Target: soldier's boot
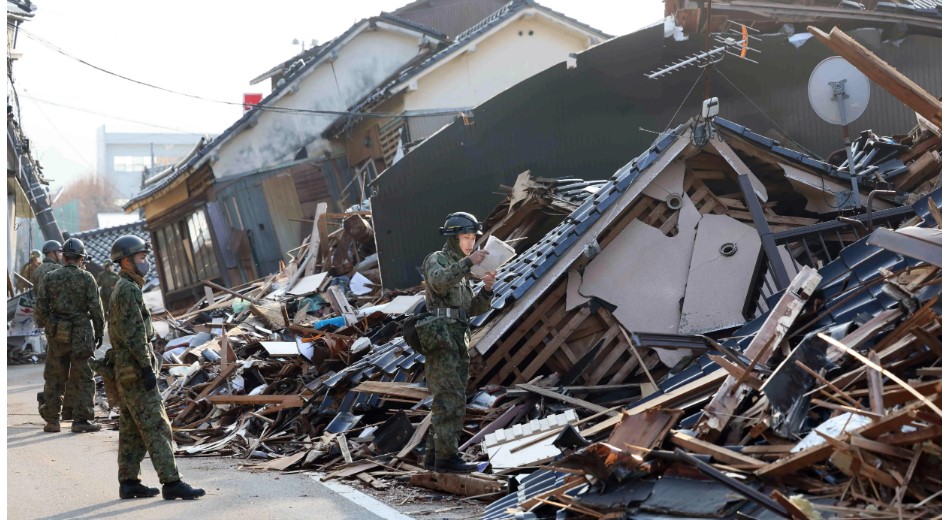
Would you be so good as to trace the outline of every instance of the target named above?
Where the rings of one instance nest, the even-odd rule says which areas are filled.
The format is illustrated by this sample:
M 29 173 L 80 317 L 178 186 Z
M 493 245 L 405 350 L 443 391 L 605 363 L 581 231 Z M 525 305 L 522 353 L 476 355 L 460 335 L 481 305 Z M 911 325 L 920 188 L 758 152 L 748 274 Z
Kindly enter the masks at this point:
M 144 486 L 139 480 L 127 480 L 121 482 L 119 488 L 119 495 L 121 499 L 145 498 L 149 498 L 160 494 L 160 490 L 157 488 Z
M 47 422 L 43 429 L 44 432 L 56 433 L 61 431 L 60 423 L 57 421 L 52 422 Z
M 435 465 L 435 470 L 439 472 L 448 473 L 469 473 L 475 471 L 477 466 L 473 464 L 466 463 L 459 455 L 454 455 L 445 459 L 437 459 Z
M 179 480 L 175 482 L 163 484 L 162 489 L 162 497 L 166 500 L 174 500 L 178 498 L 186 500 L 196 499 L 205 495 L 205 491 L 200 488 L 195 488 Z
M 80 420 L 73 422 L 70 430 L 74 433 L 81 433 L 96 432 L 101 430 L 101 425 L 97 422 L 85 420 Z

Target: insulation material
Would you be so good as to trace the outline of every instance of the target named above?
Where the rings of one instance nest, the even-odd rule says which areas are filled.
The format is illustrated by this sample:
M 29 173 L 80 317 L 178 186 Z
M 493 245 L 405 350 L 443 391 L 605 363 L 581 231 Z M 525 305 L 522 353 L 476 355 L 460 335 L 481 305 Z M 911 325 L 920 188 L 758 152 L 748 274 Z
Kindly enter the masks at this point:
M 724 215 L 704 215 L 699 223 L 684 297 L 679 330 L 680 334 L 698 334 L 741 325 L 745 322 L 742 312 L 761 248 L 761 243 L 755 228 Z

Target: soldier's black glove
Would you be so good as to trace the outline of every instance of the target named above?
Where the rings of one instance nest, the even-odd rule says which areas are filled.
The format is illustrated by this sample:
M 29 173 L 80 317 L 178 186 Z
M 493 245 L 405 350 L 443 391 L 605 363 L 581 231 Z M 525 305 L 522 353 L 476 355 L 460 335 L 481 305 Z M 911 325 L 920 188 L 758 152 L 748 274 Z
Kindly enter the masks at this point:
M 151 390 L 156 388 L 156 376 L 152 370 L 148 367 L 149 368 L 142 368 L 141 373 L 141 379 L 144 386 L 145 390 Z
M 96 348 L 97 348 L 101 347 L 103 340 L 103 336 L 99 335 L 100 336 L 96 336 L 95 343 Z

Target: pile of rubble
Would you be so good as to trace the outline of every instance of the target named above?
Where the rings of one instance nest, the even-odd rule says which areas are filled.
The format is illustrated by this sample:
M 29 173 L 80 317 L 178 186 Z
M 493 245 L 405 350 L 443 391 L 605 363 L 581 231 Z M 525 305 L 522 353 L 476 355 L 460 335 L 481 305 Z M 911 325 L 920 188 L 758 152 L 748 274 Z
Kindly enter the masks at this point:
M 423 302 L 422 286 L 395 292 L 379 285 L 370 213 L 328 214 L 320 207 L 311 234 L 282 271 L 245 286 L 229 289 L 207 282 L 207 297 L 180 315 L 162 317 L 171 333 L 160 345 L 165 362 L 159 383 L 181 455 L 232 455 L 261 470 L 315 470 L 325 479 L 355 479 L 380 490 L 400 482 L 489 501 L 484 518 L 821 518 L 929 518 L 942 514 L 942 222 L 942 136 L 930 117 L 905 136 L 861 135 L 852 148 L 859 174 L 855 195 L 844 156 L 823 163 L 718 116 L 708 122 L 696 119 L 661 135 L 650 148 L 605 181 L 537 178 L 525 171 L 486 221 L 489 234 L 513 244 L 519 254 L 499 270 L 492 310 L 474 320 L 468 410 L 460 450 L 480 471 L 467 475 L 430 473 L 421 469 L 431 398 L 424 384 L 423 357 L 403 342 L 400 323 Z M 856 195 L 868 202 L 864 209 L 851 204 Z

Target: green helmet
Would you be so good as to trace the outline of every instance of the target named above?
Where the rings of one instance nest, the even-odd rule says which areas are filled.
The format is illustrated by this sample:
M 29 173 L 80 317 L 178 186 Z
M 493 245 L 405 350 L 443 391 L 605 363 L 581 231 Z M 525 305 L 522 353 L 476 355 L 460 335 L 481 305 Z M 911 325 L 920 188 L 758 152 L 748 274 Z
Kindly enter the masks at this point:
M 111 249 L 111 260 L 118 263 L 121 259 L 143 251 L 150 252 L 151 249 L 149 243 L 140 237 L 133 235 L 123 235 L 115 240 Z
M 47 254 L 51 252 L 62 251 L 62 244 L 55 240 L 49 240 L 43 244 L 42 249 L 42 254 Z
M 447 216 L 443 227 L 439 228 L 442 235 L 456 235 L 470 233 L 481 235 L 483 234 L 482 227 L 474 215 L 464 212 L 456 212 Z
M 70 238 L 62 245 L 62 252 L 64 257 L 83 257 L 87 256 L 86 250 L 83 242 L 76 238 Z
M 30 253 L 30 257 L 31 259 L 36 258 L 41 258 L 42 254 L 39 250 L 32 250 Z

